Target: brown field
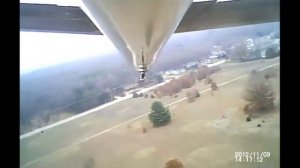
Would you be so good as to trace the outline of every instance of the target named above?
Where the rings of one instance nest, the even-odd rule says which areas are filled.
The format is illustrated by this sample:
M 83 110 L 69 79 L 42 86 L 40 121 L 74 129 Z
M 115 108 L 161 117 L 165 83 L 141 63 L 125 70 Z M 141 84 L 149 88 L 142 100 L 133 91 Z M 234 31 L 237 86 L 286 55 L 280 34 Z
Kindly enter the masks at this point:
M 165 163 L 170 159 L 177 158 L 183 162 L 185 168 L 246 168 L 250 167 L 279 168 L 279 117 L 279 76 L 271 79 L 277 97 L 275 101 L 276 107 L 273 111 L 254 119 L 250 122 L 246 122 L 246 116 L 242 110 L 245 104 L 242 98 L 246 77 L 220 87 L 212 96 L 210 91 L 204 93 L 192 103 L 188 103 L 186 100 L 169 107 L 172 117 L 171 123 L 162 127 L 154 128 L 146 116 L 118 127 L 77 145 L 71 145 L 77 142 L 127 120 L 148 112 L 153 101 L 160 100 L 166 105 L 177 100 L 182 99 L 185 95 L 185 90 L 178 94 L 178 98 L 164 97 L 160 99 L 142 98 L 130 99 L 70 122 L 46 131 L 44 134 L 37 135 L 21 140 L 21 167 L 44 168 L 63 168 L 67 167 L 78 168 L 88 168 L 89 163 L 94 162 L 96 168 L 163 168 Z M 278 58 L 261 62 L 226 64 L 221 71 L 211 76 L 219 84 L 248 73 L 253 69 L 258 69 L 278 62 Z M 235 158 L 235 152 L 270 152 L 271 156 L 264 159 L 262 163 L 246 162 L 236 163 Z M 210 87 L 202 81 L 194 85 L 201 91 Z M 142 133 L 142 127 L 147 129 L 147 133 Z M 278 67 L 267 69 L 279 71 Z M 257 127 L 258 122 L 262 127 Z

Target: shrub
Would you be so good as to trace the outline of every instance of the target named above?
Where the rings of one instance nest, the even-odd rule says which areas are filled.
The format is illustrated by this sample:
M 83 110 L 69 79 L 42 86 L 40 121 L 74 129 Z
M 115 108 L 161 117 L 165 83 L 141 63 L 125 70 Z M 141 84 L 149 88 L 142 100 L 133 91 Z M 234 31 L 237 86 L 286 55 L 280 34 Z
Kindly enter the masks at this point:
M 267 79 L 273 78 L 277 76 L 276 71 L 272 70 L 274 71 L 267 71 L 264 76 L 266 80 Z
M 221 70 L 220 66 L 214 66 L 216 67 L 211 67 L 210 70 L 210 74 L 215 73 Z
M 247 122 L 250 122 L 251 121 L 251 117 L 249 115 L 246 119 Z
M 93 157 L 89 157 L 84 163 L 84 166 L 82 167 L 87 168 L 95 168 L 95 161 Z
M 265 74 L 265 79 L 267 79 L 271 78 L 271 75 L 269 74 Z
M 142 127 L 142 133 L 146 133 L 147 131 L 148 130 L 144 127 Z
M 166 163 L 165 168 L 184 168 L 182 162 L 177 159 L 174 159 L 170 160 L 167 162 Z
M 133 92 L 133 98 L 138 98 L 140 96 L 135 92 Z
M 280 53 L 276 52 L 274 48 L 267 48 L 266 53 L 266 58 L 268 59 L 277 57 L 279 54 Z
M 214 91 L 218 90 L 218 87 L 215 82 L 212 82 L 211 85 L 211 89 Z
M 157 127 L 165 125 L 169 123 L 171 119 L 171 116 L 168 109 L 164 107 L 162 103 L 158 101 L 154 101 L 151 107 L 151 113 L 149 114 L 149 118 L 151 122 L 152 122 L 154 127 Z
M 148 94 L 146 94 L 145 93 L 144 98 L 148 98 Z
M 205 84 L 211 84 L 213 81 L 213 79 L 209 77 L 206 77 L 205 82 Z
M 256 70 L 252 70 L 251 73 L 252 74 L 256 74 L 258 72 Z
M 244 109 L 243 109 L 245 113 L 250 113 L 249 105 L 247 103 L 244 107 Z

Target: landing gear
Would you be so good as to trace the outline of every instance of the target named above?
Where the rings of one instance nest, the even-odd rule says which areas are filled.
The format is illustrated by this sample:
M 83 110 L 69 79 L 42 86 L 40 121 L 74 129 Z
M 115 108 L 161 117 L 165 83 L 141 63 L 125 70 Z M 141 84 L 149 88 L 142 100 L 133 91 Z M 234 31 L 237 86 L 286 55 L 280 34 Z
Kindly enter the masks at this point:
M 138 70 L 140 73 L 140 81 L 144 81 L 145 79 L 145 74 L 147 70 L 147 67 L 145 63 L 145 57 L 144 59 L 143 49 L 142 52 L 142 63 L 143 64 L 139 65 L 139 69 Z

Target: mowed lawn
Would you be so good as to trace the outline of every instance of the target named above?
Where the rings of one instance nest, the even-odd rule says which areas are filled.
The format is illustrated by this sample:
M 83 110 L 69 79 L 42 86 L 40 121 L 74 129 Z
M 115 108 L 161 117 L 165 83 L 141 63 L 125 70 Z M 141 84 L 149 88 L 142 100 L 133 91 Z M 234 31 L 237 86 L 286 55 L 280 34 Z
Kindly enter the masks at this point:
M 242 96 L 244 92 L 244 88 L 247 78 L 243 78 L 232 83 L 221 87 L 212 96 L 210 92 L 203 93 L 195 102 L 189 103 L 186 100 L 169 107 L 172 114 L 172 120 L 170 124 L 158 128 L 154 128 L 146 116 L 130 123 L 119 127 L 85 142 L 48 156 L 32 164 L 27 167 L 42 168 L 63 168 L 67 167 L 78 168 L 86 168 L 94 164 L 95 168 L 163 168 L 166 161 L 170 159 L 177 158 L 183 162 L 185 168 L 230 168 L 234 167 L 238 168 L 265 167 L 279 168 L 279 100 L 276 101 L 276 109 L 272 112 L 266 114 L 254 119 L 250 122 L 246 122 L 246 116 L 242 110 L 245 104 Z M 246 161 L 239 163 L 235 161 L 235 152 L 270 152 L 272 156 L 264 159 L 262 163 L 246 163 Z M 134 108 L 137 111 L 149 108 L 151 104 L 154 100 L 141 98 L 131 100 L 137 102 L 141 101 L 141 105 Z M 275 90 L 277 96 L 279 96 L 279 78 L 273 78 L 271 82 Z M 142 127 L 147 129 L 147 133 L 142 133 Z M 84 130 L 78 130 L 78 134 L 84 134 Z M 124 105 L 124 111 L 126 111 L 125 103 Z M 256 126 L 261 123 L 261 127 Z M 45 148 L 50 147 L 45 144 Z M 142 104 L 148 101 L 148 104 Z M 65 141 L 62 137 L 61 141 Z M 56 143 L 60 143 L 58 139 Z

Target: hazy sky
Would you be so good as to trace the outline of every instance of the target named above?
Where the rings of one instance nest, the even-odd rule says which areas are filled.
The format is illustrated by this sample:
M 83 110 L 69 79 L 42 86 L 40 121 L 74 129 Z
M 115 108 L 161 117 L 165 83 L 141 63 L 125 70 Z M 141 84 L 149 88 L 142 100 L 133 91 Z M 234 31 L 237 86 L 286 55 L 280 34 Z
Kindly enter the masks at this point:
M 62 63 L 68 62 L 80 59 L 94 56 L 98 56 L 110 53 L 118 53 L 111 41 L 105 36 L 93 35 L 74 34 L 54 33 L 32 32 L 20 32 L 20 73 L 22 74 L 30 72 L 39 69 Z M 65 5 L 72 5 L 76 6 L 80 5 L 81 0 L 20 0 L 21 3 L 45 3 Z M 194 2 L 201 1 L 208 1 L 206 0 L 193 0 Z
M 102 54 L 113 53 L 117 51 L 111 42 L 108 38 L 104 36 L 94 35 L 72 34 L 54 33 L 30 32 L 20 32 L 20 73 L 22 74 L 26 73 L 42 68 L 47 67 L 58 64 L 89 57 L 98 56 Z
M 20 31 L 20 74 L 24 74 L 40 69 L 48 67 L 59 64 L 70 62 L 81 59 L 109 54 L 119 53 L 113 44 L 106 36 L 100 35 L 71 34 L 61 33 L 30 32 L 26 32 Z M 206 31 L 202 31 L 200 32 L 191 32 L 174 34 L 169 38 L 180 42 L 182 38 L 188 39 L 189 35 L 202 34 Z
M 98 35 L 71 34 L 59 33 L 30 32 L 24 32 L 20 31 L 20 73 L 23 74 L 27 73 L 43 68 L 49 67 L 55 65 L 73 61 L 90 57 L 119 53 L 117 50 L 112 43 L 106 36 Z M 212 31 L 198 31 L 194 32 L 181 33 L 172 35 L 170 41 L 178 41 L 182 42 L 189 39 L 189 35 L 196 36 L 199 38 L 203 37 L 206 33 Z M 260 24 L 262 25 L 274 27 L 279 27 L 279 22 L 275 23 Z M 244 26 L 244 27 L 253 28 L 258 28 L 262 26 L 256 27 L 257 25 Z M 230 30 L 238 29 L 238 27 L 234 28 L 225 28 Z

